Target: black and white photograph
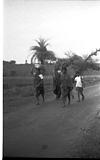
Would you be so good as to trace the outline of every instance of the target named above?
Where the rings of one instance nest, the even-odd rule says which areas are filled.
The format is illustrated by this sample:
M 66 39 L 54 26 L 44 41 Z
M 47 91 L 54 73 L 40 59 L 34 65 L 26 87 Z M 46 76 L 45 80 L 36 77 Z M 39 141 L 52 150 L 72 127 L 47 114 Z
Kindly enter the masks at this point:
M 3 85 L 2 83 L 3 90 L 2 94 L 3 98 L 3 102 L 2 106 L 3 110 L 2 115 L 3 122 L 2 127 L 2 159 L 27 158 L 100 158 L 100 1 L 98 0 L 3 0 L 3 46 L 2 73 Z

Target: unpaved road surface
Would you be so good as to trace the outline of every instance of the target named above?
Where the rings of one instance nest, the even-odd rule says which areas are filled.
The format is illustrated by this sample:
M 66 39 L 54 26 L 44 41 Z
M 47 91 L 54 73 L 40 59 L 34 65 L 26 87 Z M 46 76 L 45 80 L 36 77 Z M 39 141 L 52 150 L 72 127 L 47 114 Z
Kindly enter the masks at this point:
M 26 105 L 17 111 L 10 113 L 5 113 L 3 118 L 4 122 L 4 128 L 3 135 L 4 143 L 3 141 L 4 155 L 6 157 L 51 157 L 56 158 L 61 157 L 61 158 L 65 157 L 70 158 L 76 157 L 83 158 L 100 158 L 100 84 L 90 87 L 84 89 L 85 96 L 85 100 L 82 102 L 77 102 L 76 92 L 75 97 L 70 105 L 66 105 L 63 109 L 61 100 L 57 101 L 54 96 L 51 101 L 47 101 L 39 106 L 36 106 L 33 104 Z

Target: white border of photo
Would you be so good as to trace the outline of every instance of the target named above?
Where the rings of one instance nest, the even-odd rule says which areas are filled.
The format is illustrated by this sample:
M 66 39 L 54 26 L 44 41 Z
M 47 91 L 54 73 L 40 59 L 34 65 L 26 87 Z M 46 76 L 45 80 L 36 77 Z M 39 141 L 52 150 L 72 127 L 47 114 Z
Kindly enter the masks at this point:
M 0 133 L 0 159 L 4 158 L 3 157 L 3 75 L 2 77 L 3 73 L 3 65 L 2 67 L 3 61 L 3 0 L 1 0 L 0 3 L 0 63 L 1 61 L 0 66 L 0 76 L 1 74 L 0 83 L 0 99 L 1 97 L 0 104 L 1 102 L 0 109 L 0 119 L 1 117 L 0 124 L 0 130 L 1 128 Z

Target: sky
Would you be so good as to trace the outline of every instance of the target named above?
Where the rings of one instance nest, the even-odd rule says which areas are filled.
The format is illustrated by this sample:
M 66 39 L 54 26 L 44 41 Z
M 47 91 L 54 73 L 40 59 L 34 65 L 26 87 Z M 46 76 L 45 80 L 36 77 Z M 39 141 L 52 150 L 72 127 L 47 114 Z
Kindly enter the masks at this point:
M 36 45 L 35 40 L 41 38 L 47 39 L 49 44 L 48 49 L 53 50 L 57 57 L 65 57 L 65 52 L 71 51 L 81 56 L 88 54 L 100 48 L 100 1 L 91 1 L 81 0 L 76 1 L 74 0 L 72 1 L 62 0 L 9 0 L 4 0 L 3 7 L 3 26 L 4 24 L 3 31 L 3 60 L 9 61 L 12 60 L 16 60 L 16 63 L 25 63 L 26 58 L 30 64 L 30 57 L 32 56 L 28 56 L 33 52 L 30 51 L 30 47 Z M 100 61 L 100 53 L 98 53 L 97 59 Z

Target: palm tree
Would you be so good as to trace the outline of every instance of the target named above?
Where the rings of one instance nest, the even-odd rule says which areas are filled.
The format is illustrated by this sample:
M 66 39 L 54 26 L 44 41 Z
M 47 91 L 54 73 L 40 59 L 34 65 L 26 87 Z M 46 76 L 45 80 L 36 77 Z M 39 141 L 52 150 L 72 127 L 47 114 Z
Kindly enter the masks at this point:
M 33 52 L 34 50 L 34 52 L 31 58 L 31 65 L 33 61 L 34 58 L 34 60 L 37 59 L 38 59 L 39 62 L 40 60 L 41 64 L 44 64 L 45 60 L 55 60 L 56 59 L 55 56 L 54 52 L 50 50 L 47 49 L 47 47 L 49 44 L 48 45 L 47 40 L 40 38 L 38 39 L 40 40 L 36 40 L 37 44 L 36 46 L 33 46 L 30 48 Z

